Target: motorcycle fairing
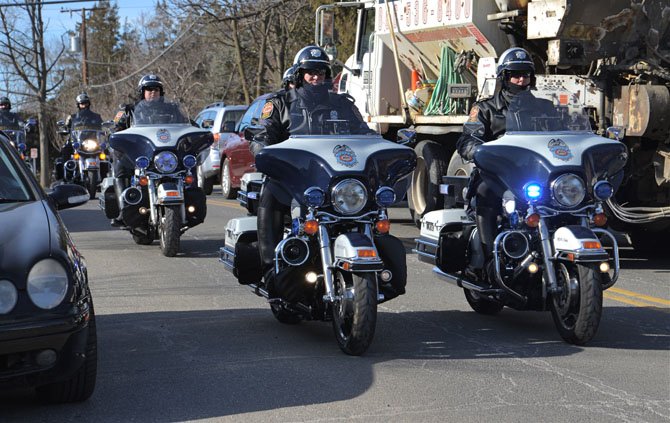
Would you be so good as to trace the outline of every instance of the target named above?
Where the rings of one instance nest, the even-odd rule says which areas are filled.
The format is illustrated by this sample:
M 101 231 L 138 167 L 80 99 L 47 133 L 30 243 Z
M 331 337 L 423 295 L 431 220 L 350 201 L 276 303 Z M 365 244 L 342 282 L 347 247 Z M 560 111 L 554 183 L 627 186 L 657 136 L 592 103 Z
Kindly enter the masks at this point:
M 134 127 L 112 134 L 109 140 L 111 148 L 128 156 L 133 160 L 141 156 L 145 156 L 151 159 L 155 153 L 164 150 L 175 150 L 175 148 L 188 154 L 196 155 L 213 141 L 211 132 L 202 130 L 189 125 L 168 125 L 161 127 Z M 166 130 L 170 134 L 169 142 L 160 142 L 156 140 L 158 133 Z
M 528 175 L 533 175 L 533 181 L 544 185 L 560 174 L 570 172 L 579 176 L 588 182 L 598 178 L 613 164 L 620 162 L 616 159 L 626 152 L 626 147 L 621 143 L 591 134 L 547 133 L 522 133 L 503 136 L 498 140 L 483 144 L 477 148 L 474 157 L 475 164 L 485 178 L 497 180 L 512 191 L 516 198 L 524 198 L 523 187 L 530 181 Z M 608 172 L 609 180 L 617 187 L 621 180 L 611 172 Z M 561 145 L 562 152 L 559 159 L 553 149 L 557 144 Z M 615 173 L 622 169 L 618 168 Z
M 295 136 L 279 144 L 268 146 L 256 155 L 256 169 L 274 180 L 280 181 L 284 191 L 291 194 L 300 204 L 304 204 L 303 193 L 309 187 L 318 186 L 329 196 L 329 189 L 332 184 L 343 178 L 357 178 L 367 182 L 369 193 L 369 198 L 373 200 L 376 189 L 382 186 L 394 187 L 398 181 L 412 172 L 417 158 L 412 149 L 385 140 L 379 136 Z M 400 199 L 404 193 L 395 193 Z

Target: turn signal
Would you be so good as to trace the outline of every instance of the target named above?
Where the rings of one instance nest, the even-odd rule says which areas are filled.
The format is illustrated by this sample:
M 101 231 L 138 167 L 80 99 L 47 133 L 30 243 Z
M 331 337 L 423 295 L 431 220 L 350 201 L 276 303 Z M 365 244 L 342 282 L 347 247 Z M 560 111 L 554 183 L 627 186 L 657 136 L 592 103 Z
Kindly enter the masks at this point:
M 538 227 L 540 218 L 539 214 L 535 213 L 528 215 L 525 220 L 526 225 L 532 228 Z
M 78 153 L 75 153 L 73 156 L 74 160 L 79 160 L 80 156 Z
M 194 178 L 193 175 L 188 175 L 184 177 L 184 182 L 189 185 L 193 183 L 194 182 Z
M 359 258 L 373 258 L 377 257 L 376 251 L 373 249 L 361 249 L 357 251 L 357 253 Z
M 378 220 L 375 225 L 376 230 L 380 233 L 385 234 L 389 232 L 390 228 L 390 221 L 386 219 L 384 220 Z
M 601 243 L 596 241 L 586 241 L 582 242 L 583 249 L 601 249 Z
M 105 160 L 106 158 L 106 154 L 104 153 L 100 153 L 99 157 L 101 160 Z
M 148 177 L 144 176 L 141 176 L 139 179 L 139 185 L 143 186 L 147 186 L 148 184 Z
M 318 222 L 315 220 L 306 220 L 304 224 L 303 229 L 306 234 L 310 235 L 314 235 L 318 230 Z
M 607 222 L 607 217 L 604 213 L 600 213 L 593 216 L 593 222 L 596 226 L 600 227 L 604 226 Z

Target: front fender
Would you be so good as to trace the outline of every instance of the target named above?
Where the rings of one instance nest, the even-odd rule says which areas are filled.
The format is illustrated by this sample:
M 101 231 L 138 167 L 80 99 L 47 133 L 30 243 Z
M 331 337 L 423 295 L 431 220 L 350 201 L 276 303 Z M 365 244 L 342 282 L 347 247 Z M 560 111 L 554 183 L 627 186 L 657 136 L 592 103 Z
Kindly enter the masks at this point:
M 384 264 L 372 240 L 363 234 L 356 232 L 340 234 L 335 240 L 334 245 L 334 265 L 343 270 L 351 272 L 375 272 L 383 270 Z
M 599 238 L 591 229 L 577 225 L 569 225 L 557 229 L 553 236 L 553 244 L 557 259 L 567 260 L 577 262 L 601 262 L 609 259 L 609 255 L 603 248 Z

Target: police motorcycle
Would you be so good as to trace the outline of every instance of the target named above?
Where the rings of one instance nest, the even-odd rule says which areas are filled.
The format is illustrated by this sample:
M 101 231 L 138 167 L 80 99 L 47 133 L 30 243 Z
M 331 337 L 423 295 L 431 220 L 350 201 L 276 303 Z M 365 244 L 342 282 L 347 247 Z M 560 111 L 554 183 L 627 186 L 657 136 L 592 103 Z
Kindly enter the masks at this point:
M 474 155 L 475 168 L 482 179 L 504 191 L 493 250 L 493 258 L 487 264 L 471 207 L 438 210 L 425 215 L 415 250 L 420 261 L 434 265 L 433 272 L 439 277 L 464 289 L 466 299 L 473 311 L 492 316 L 506 306 L 518 310 L 551 311 L 556 328 L 566 343 L 585 345 L 596 333 L 601 318 L 603 291 L 614 285 L 619 275 L 619 255 L 617 241 L 604 227 L 607 221 L 603 204 L 614 195 L 622 180 L 622 170 L 628 157 L 624 143 L 593 134 L 588 117 L 578 105 L 557 107 L 555 116 L 534 117 L 527 96 L 519 94 L 508 110 L 506 135 L 479 146 Z M 472 203 L 463 177 L 444 177 L 441 191 L 461 204 Z M 473 134 L 480 128 L 468 122 L 463 130 Z
M 70 130 L 62 119 L 57 122 L 58 132 L 62 137 L 69 137 L 69 142 L 72 148 L 70 158 L 63 163 L 58 159 L 55 167 L 56 177 L 66 183 L 74 183 L 85 187 L 89 193 L 90 199 L 94 199 L 99 185 L 104 178 L 109 174 L 110 168 L 109 153 L 108 149 L 109 125 L 101 122 L 88 120 L 85 117 L 72 121 L 72 130 Z
M 248 285 L 256 295 L 266 298 L 275 317 L 281 323 L 294 324 L 304 320 L 331 321 L 337 343 L 343 352 L 353 355 L 363 354 L 372 342 L 376 326 L 377 305 L 404 293 L 407 275 L 405 249 L 400 240 L 389 234 L 390 225 L 387 210 L 406 191 L 407 179 L 416 165 L 416 156 L 411 148 L 387 141 L 378 135 L 350 135 L 348 122 L 334 119 L 323 123 L 327 128 L 304 135 L 293 135 L 284 142 L 266 147 L 256 155 L 256 169 L 265 176 L 260 189 L 272 189 L 279 201 L 290 206 L 291 216 L 285 219 L 282 239 L 275 248 L 275 281 L 271 296 L 263 278 L 258 247 L 257 216 L 248 216 L 229 220 L 225 232 L 225 244 L 220 250 L 220 260 L 235 276 L 240 284 Z M 254 199 L 258 197 L 258 192 L 245 192 L 245 203 L 251 215 L 255 212 Z M 249 182 L 248 187 L 257 185 Z
M 32 170 L 29 159 L 26 155 L 27 148 L 26 139 L 26 133 L 28 128 L 30 128 L 29 124 L 23 125 L 17 125 L 16 122 L 3 119 L 3 115 L 0 113 L 0 131 L 5 134 L 11 145 L 17 152 L 24 163 Z
M 198 154 L 212 143 L 212 133 L 192 125 L 177 103 L 140 101 L 134 108 L 131 128 L 113 133 L 109 139 L 109 146 L 135 169 L 129 187 L 123 191 L 121 201 L 115 196 L 114 177 L 105 178 L 101 187 L 100 205 L 108 218 L 113 219 L 119 216 L 137 244 L 149 245 L 158 237 L 163 256 L 172 257 L 178 253 L 181 235 L 188 229 L 203 222 L 206 214 L 206 198 L 202 189 L 198 188 L 193 171 L 196 166 Z

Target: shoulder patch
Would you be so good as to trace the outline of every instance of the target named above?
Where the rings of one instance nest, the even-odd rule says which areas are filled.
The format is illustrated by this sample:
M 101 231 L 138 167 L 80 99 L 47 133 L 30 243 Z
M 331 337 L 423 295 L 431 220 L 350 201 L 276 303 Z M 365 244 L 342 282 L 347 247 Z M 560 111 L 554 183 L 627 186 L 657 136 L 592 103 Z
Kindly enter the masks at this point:
M 471 109 L 470 113 L 469 114 L 468 122 L 477 122 L 478 120 L 479 107 L 476 105 L 474 105 Z
M 124 112 L 123 111 L 118 111 L 113 120 L 118 123 L 119 119 L 120 121 L 124 114 Z
M 272 115 L 273 109 L 273 105 L 271 101 L 267 101 L 263 107 L 261 115 L 261 119 L 267 119 Z

